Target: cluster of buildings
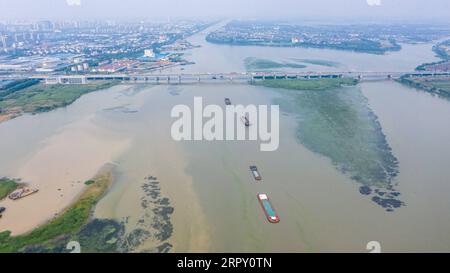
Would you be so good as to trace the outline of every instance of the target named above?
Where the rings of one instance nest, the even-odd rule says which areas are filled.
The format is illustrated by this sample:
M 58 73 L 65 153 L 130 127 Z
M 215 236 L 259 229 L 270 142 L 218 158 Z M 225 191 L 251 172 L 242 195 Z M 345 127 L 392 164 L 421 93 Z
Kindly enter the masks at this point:
M 7 55 L 0 56 L 0 73 L 28 72 L 47 73 L 66 70 L 75 67 L 80 66 L 85 67 L 87 63 L 78 63 L 81 62 L 77 59 L 82 55 L 68 54 L 54 54 L 56 55 L 44 56 L 37 55 L 31 56 L 23 56 L 12 58 Z
M 120 59 L 118 60 L 114 60 L 110 62 L 97 66 L 92 69 L 92 72 L 107 73 L 113 73 L 117 72 L 124 71 L 138 64 L 138 62 L 134 60 L 124 59 Z
M 179 54 L 162 53 L 166 51 L 175 51 L 190 48 L 185 38 L 207 27 L 211 23 L 193 21 L 131 22 L 101 21 L 103 22 L 71 21 L 56 22 L 50 21 L 38 21 L 36 22 L 0 22 L 0 73 L 68 73 L 115 72 L 134 67 L 144 63 L 153 62 L 154 66 L 145 63 L 145 67 L 156 67 L 158 62 L 180 62 Z
M 434 64 L 426 65 L 423 66 L 423 70 L 428 71 L 433 71 L 446 72 L 450 71 L 450 60 L 446 60 L 446 61 L 439 62 Z
M 211 42 L 233 44 L 242 44 L 292 46 L 319 47 L 333 48 L 346 50 L 364 51 L 376 53 L 383 53 L 390 50 L 400 50 L 399 42 L 414 42 L 431 41 L 449 34 L 450 30 L 449 26 L 435 27 L 431 28 L 422 25 L 418 26 L 412 25 L 379 25 L 371 24 L 349 25 L 330 25 L 286 23 L 257 21 L 232 21 L 223 28 L 209 34 L 206 39 Z

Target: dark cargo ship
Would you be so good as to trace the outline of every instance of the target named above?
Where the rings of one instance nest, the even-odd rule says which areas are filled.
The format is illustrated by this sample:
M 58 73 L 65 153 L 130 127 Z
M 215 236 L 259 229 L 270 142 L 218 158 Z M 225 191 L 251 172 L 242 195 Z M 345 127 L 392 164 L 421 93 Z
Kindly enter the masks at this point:
M 250 166 L 250 169 L 255 180 L 260 181 L 262 179 L 260 175 L 256 166 Z

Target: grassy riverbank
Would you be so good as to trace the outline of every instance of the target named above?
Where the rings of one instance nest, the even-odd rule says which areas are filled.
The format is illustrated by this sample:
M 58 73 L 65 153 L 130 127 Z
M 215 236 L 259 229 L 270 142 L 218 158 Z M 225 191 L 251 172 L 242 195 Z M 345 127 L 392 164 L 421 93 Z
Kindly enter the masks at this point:
M 107 172 L 99 175 L 92 180 L 96 181 L 86 186 L 87 187 L 75 203 L 61 213 L 60 215 L 44 225 L 35 229 L 28 234 L 16 236 L 11 236 L 9 231 L 0 232 L 0 252 L 18 252 L 24 249 L 25 247 L 38 244 L 44 244 L 49 241 L 63 235 L 76 233 L 81 229 L 83 225 L 87 223 L 92 211 L 96 204 L 104 194 L 111 184 L 111 173 Z
M 403 76 L 398 80 L 402 83 L 409 86 L 420 89 L 433 94 L 436 94 L 441 97 L 448 99 L 450 99 L 450 76 L 440 76 L 418 77 L 409 77 Z
M 98 90 L 108 88 L 116 84 L 116 82 L 109 82 L 99 81 L 94 83 L 75 85 L 68 85 L 62 84 L 48 85 L 41 83 L 31 85 L 21 89 L 5 92 L 3 96 L 0 97 L 0 116 L 7 117 L 3 120 L 16 117 L 24 113 L 36 113 L 50 111 L 57 108 L 66 106 L 72 103 L 84 94 Z
M 5 178 L 0 178 L 0 200 L 1 200 L 6 197 L 12 192 L 17 189 L 20 185 L 19 183 L 14 180 L 7 178 L 3 177 Z
M 377 117 L 369 108 L 367 99 L 356 85 L 357 81 L 349 78 L 338 78 L 334 79 L 294 80 L 267 80 L 256 83 L 260 85 L 279 89 L 280 96 L 273 103 L 279 104 L 282 111 L 291 113 L 297 117 L 297 138 L 306 148 L 331 160 L 338 170 L 359 184 L 361 193 L 371 195 L 372 200 L 389 211 L 404 204 L 396 198 L 399 193 L 394 190 L 394 179 L 398 172 L 398 163 L 387 141 Z

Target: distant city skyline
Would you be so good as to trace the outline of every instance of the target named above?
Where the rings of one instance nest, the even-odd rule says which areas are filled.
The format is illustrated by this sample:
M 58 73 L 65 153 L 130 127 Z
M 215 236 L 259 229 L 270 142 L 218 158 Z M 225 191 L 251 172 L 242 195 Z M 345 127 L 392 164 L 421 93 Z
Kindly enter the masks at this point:
M 360 20 L 375 21 L 381 20 L 430 21 L 450 21 L 449 16 L 450 4 L 448 0 L 344 0 L 247 0 L 243 1 L 235 0 L 166 0 L 162 1 L 134 0 L 38 0 L 0 0 L 0 21 L 9 20 L 33 20 L 48 19 L 53 20 L 72 19 L 133 19 L 156 18 L 160 19 L 186 17 L 235 17 L 281 19 L 330 20 L 356 21 Z

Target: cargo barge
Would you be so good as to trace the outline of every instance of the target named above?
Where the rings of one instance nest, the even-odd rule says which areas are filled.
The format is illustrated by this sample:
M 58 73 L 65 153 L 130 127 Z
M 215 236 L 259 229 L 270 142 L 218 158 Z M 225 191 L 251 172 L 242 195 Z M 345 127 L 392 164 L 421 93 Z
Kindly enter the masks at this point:
M 8 196 L 11 200 L 16 200 L 30 195 L 34 193 L 38 192 L 38 189 L 31 188 L 25 187 L 23 188 L 21 188 L 14 191 Z
M 250 166 L 250 169 L 255 180 L 259 181 L 262 180 L 261 175 L 260 175 L 258 170 L 256 166 Z
M 271 204 L 267 195 L 265 194 L 258 194 L 258 199 L 264 211 L 268 221 L 271 223 L 276 223 L 280 222 L 279 217 L 273 208 Z

